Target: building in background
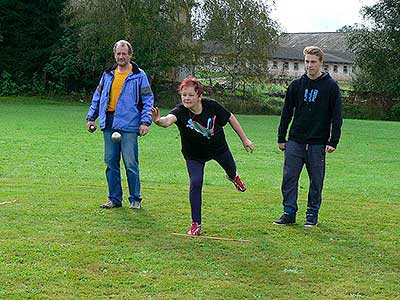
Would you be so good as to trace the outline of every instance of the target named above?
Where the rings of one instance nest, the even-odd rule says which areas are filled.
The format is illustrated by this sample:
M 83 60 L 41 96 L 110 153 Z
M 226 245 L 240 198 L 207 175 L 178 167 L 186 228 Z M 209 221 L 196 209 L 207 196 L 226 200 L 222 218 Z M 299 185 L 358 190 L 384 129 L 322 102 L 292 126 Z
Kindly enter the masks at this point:
M 347 48 L 346 33 L 342 32 L 320 32 L 318 33 L 286 33 L 282 35 L 279 46 L 272 56 L 269 65 L 270 73 L 273 79 L 280 80 L 289 80 L 293 78 L 301 76 L 305 72 L 303 50 L 307 46 L 319 46 L 324 52 L 324 62 L 323 69 L 328 72 L 335 80 L 344 81 L 350 81 L 352 77 L 352 57 L 351 53 Z

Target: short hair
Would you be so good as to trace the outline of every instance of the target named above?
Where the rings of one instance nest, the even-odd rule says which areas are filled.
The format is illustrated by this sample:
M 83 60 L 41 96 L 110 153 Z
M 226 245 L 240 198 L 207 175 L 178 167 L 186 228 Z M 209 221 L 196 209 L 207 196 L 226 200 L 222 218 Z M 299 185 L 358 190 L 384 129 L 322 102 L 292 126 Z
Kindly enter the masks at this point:
M 114 53 L 116 52 L 116 48 L 119 46 L 127 46 L 128 48 L 128 54 L 131 55 L 132 55 L 133 51 L 132 45 L 127 41 L 125 40 L 120 40 L 116 42 L 113 47 L 113 51 Z
M 321 48 L 320 48 L 316 46 L 309 46 L 304 48 L 303 53 L 304 57 L 306 55 L 314 55 L 318 57 L 320 61 L 323 61 L 323 58 L 324 54 Z
M 181 92 L 184 87 L 189 86 L 193 86 L 198 96 L 200 96 L 202 95 L 204 91 L 204 87 L 201 83 L 200 80 L 194 77 L 188 77 L 182 81 L 179 87 L 179 92 Z

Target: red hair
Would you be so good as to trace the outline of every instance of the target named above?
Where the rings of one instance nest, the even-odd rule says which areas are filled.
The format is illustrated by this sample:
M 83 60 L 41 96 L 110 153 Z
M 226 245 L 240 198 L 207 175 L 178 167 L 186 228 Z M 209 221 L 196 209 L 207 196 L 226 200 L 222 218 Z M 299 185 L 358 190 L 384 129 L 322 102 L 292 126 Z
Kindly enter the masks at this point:
M 198 96 L 200 96 L 202 95 L 204 91 L 204 87 L 200 82 L 200 80 L 194 77 L 188 77 L 182 81 L 179 87 L 179 91 L 182 91 L 183 88 L 187 86 L 193 86 L 195 91 L 196 92 Z

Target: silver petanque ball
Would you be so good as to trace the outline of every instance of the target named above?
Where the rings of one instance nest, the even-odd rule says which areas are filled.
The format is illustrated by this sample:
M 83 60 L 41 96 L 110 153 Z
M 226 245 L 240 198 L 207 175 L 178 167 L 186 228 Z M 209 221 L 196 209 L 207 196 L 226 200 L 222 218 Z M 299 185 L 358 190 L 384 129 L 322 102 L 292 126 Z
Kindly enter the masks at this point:
M 121 141 L 121 134 L 118 132 L 113 132 L 111 138 L 113 141 L 113 142 L 117 142 L 116 143 Z

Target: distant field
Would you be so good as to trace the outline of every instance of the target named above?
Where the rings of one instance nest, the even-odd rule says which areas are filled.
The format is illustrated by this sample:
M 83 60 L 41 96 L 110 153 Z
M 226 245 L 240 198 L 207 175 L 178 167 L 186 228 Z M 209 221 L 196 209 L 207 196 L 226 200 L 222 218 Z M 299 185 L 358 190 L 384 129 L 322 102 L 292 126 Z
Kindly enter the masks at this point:
M 306 171 L 302 175 L 299 205 L 298 225 L 282 228 L 271 224 L 282 212 L 280 189 L 283 157 L 276 145 L 276 133 L 279 117 L 239 115 L 238 119 L 257 148 L 253 154 L 246 153 L 234 132 L 227 125 L 226 134 L 240 172 L 248 187 L 246 193 L 238 193 L 224 177 L 223 170 L 214 162 L 207 163 L 203 204 L 203 228 L 206 235 L 237 239 L 248 239 L 248 243 L 221 241 L 175 236 L 174 232 L 185 233 L 190 223 L 190 212 L 188 198 L 188 176 L 180 150 L 180 139 L 176 127 L 164 129 L 152 125 L 149 135 L 140 139 L 140 162 L 143 199 L 143 210 L 131 212 L 125 202 L 123 208 L 103 211 L 98 206 L 106 201 L 107 191 L 104 173 L 102 133 L 89 134 L 84 127 L 88 104 L 61 103 L 35 98 L 0 98 L 1 119 L 0 148 L 0 202 L 16 202 L 0 205 L 0 299 L 294 299 L 400 299 L 399 275 L 400 271 L 399 215 L 400 209 L 400 165 L 399 122 L 345 120 L 342 139 L 336 152 L 327 156 L 327 173 L 319 227 L 305 230 L 302 225 L 305 213 L 308 182 Z

